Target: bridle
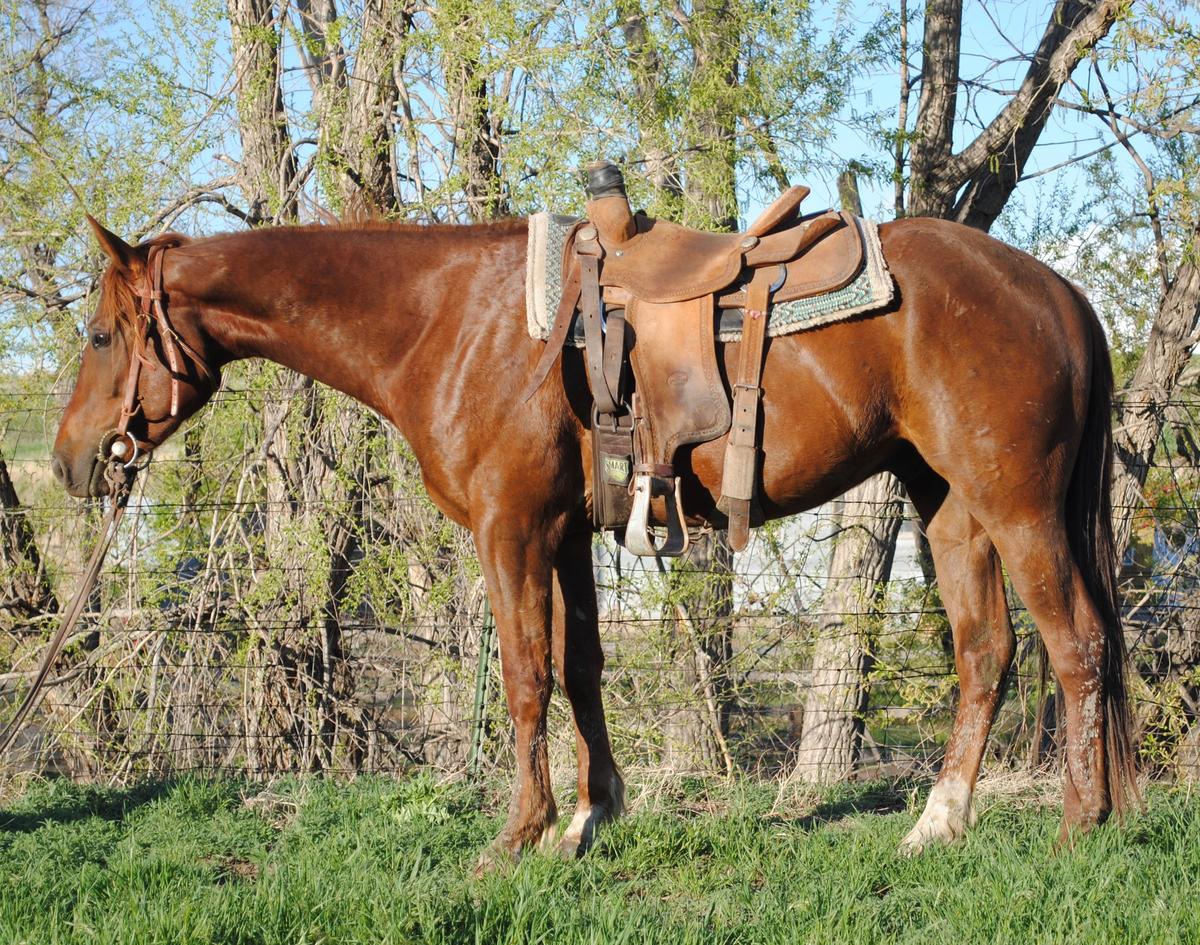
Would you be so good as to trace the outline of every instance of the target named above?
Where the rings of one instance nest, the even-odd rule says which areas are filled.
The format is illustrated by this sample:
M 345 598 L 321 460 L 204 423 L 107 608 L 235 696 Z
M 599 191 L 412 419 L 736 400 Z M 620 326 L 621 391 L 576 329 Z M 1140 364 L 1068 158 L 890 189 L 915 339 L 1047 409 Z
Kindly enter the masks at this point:
M 157 244 L 150 249 L 147 261 L 144 284 L 133 290 L 140 302 L 137 320 L 141 330 L 131 346 L 130 367 L 127 374 L 121 411 L 117 427 L 101 438 L 99 459 L 103 461 L 116 460 L 127 470 L 133 468 L 141 450 L 139 442 L 128 430 L 131 420 L 139 413 L 145 416 L 144 407 L 137 395 L 142 365 L 154 366 L 147 354 L 151 341 L 151 327 L 155 326 L 166 357 L 171 380 L 170 418 L 176 417 L 179 411 L 181 370 L 180 351 L 184 352 L 200 374 L 209 381 L 215 381 L 216 375 L 202 356 L 173 329 L 167 315 L 163 285 L 163 259 L 170 244 Z
M 163 256 L 168 246 L 159 243 L 150 249 L 144 286 L 134 291 L 140 300 L 138 319 L 142 331 L 131 346 L 130 367 L 126 381 L 122 408 L 117 427 L 105 434 L 100 443 L 98 461 L 103 464 L 104 479 L 109 488 L 110 504 L 105 516 L 102 534 L 91 553 L 82 582 L 45 649 L 37 671 L 17 711 L 0 732 L 0 757 L 13 744 L 25 720 L 36 705 L 71 631 L 82 614 L 116 533 L 130 495 L 140 449 L 138 441 L 128 430 L 130 421 L 144 408 L 137 395 L 142 365 L 154 366 L 146 353 L 150 345 L 151 325 L 155 325 L 166 356 L 172 384 L 170 416 L 177 417 L 179 408 L 180 350 L 186 353 L 198 371 L 210 381 L 216 381 L 216 375 L 199 353 L 178 335 L 170 324 L 164 303 L 163 278 Z M 132 456 L 125 459 L 132 446 Z

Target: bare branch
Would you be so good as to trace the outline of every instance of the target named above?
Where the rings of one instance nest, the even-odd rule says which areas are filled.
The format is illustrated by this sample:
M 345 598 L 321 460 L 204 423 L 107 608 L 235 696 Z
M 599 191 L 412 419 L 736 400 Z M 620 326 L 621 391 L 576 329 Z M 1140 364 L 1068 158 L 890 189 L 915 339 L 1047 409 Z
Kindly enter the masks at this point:
M 1117 0 L 1102 0 L 1094 5 L 1076 0 L 1062 0 L 1056 7 L 1030 69 L 1019 91 L 981 134 L 950 161 L 944 176 L 949 179 L 965 179 L 987 164 L 988 159 L 1005 149 L 1021 130 L 1043 121 L 1060 88 L 1067 80 L 1077 65 L 1109 30 L 1121 5 Z M 1065 24 L 1092 6 L 1064 36 Z
M 1157 194 L 1156 180 L 1152 171 L 1131 143 L 1128 135 L 1122 136 L 1118 130 L 1112 98 L 1107 84 L 1093 57 L 1092 67 L 1108 106 L 1109 117 L 1107 121 L 1108 126 L 1141 171 L 1152 233 L 1155 242 L 1160 288 L 1164 296 L 1169 292 L 1170 282 L 1168 270 L 1169 265 L 1165 240 L 1161 223 Z

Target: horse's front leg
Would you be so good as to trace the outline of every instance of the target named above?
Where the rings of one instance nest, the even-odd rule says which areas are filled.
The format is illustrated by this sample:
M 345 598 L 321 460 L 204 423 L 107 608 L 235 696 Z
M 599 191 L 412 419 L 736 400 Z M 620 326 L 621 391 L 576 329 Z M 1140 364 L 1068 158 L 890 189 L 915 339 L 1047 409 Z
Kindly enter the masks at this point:
M 554 660 L 561 685 L 571 704 L 575 724 L 578 773 L 578 793 L 575 813 L 557 848 L 563 856 L 580 856 L 590 847 L 601 824 L 620 815 L 624 808 L 624 785 L 612 754 L 601 696 L 601 681 L 604 659 L 599 632 L 596 590 L 591 553 L 591 533 L 578 530 L 565 537 L 557 553 L 554 570 L 553 629 Z
M 510 521 L 491 524 L 476 529 L 475 540 L 497 628 L 508 709 L 515 728 L 516 776 L 507 824 L 480 861 L 479 870 L 518 859 L 525 849 L 551 839 L 556 822 L 556 808 L 552 793 L 547 753 L 546 716 L 552 685 L 551 652 L 551 592 L 553 549 L 562 526 L 518 528 Z

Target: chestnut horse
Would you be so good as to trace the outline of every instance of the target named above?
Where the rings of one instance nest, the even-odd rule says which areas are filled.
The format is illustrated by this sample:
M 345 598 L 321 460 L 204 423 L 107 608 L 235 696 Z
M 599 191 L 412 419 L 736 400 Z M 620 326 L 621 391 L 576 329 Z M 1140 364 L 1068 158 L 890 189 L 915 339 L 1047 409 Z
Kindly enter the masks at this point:
M 261 229 L 194 240 L 167 234 L 134 248 L 92 221 L 109 264 L 76 385 L 54 444 L 53 471 L 73 496 L 104 491 L 96 471 L 117 427 L 131 360 L 144 352 L 128 434 L 144 452 L 159 446 L 213 395 L 223 366 L 239 358 L 268 358 L 345 392 L 389 419 L 413 447 L 431 497 L 446 515 L 472 531 L 498 628 L 507 701 L 516 734 L 516 776 L 508 819 L 490 854 L 508 858 L 552 836 L 557 816 L 547 760 L 546 721 L 554 671 L 573 711 L 578 755 L 578 805 L 558 848 L 570 856 L 588 847 L 598 825 L 622 812 L 624 787 L 612 754 L 601 699 L 602 654 L 591 556 L 589 394 L 579 351 L 567 350 L 552 377 L 525 403 L 520 394 L 544 346 L 527 335 L 524 285 L 527 224 L 512 220 L 475 226 L 374 225 Z M 879 236 L 899 292 L 888 310 L 770 341 L 764 369 L 762 506 L 770 519 L 812 508 L 884 469 L 900 477 L 925 523 L 953 636 L 961 695 L 942 770 L 904 850 L 956 839 L 974 822 L 973 790 L 1015 648 L 1000 562 L 1036 622 L 1059 682 L 1066 713 L 1064 837 L 1137 802 L 1109 507 L 1111 369 L 1102 328 L 1080 291 L 1036 260 L 973 229 L 940 220 L 910 219 L 882 225 Z M 724 442 L 714 440 L 679 458 L 688 513 L 717 525 Z M 136 300 L 161 278 L 165 318 L 138 318 Z M 727 375 L 737 360 L 736 343 L 722 350 Z M 161 255 L 161 277 L 147 271 Z

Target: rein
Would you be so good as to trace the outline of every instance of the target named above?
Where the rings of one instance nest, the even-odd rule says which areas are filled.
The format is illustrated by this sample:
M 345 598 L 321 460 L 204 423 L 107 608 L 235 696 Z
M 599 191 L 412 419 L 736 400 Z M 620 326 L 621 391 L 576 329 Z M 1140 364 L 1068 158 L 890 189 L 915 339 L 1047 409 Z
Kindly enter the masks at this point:
M 81 615 L 99 576 L 107 553 L 114 539 L 125 510 L 134 476 L 118 458 L 108 459 L 105 477 L 110 486 L 110 504 L 105 516 L 103 534 L 92 551 L 81 584 L 73 597 L 60 625 L 46 646 L 35 677 L 15 714 L 0 733 L 0 755 L 4 755 L 15 740 L 29 714 L 38 703 L 54 666 Z
M 128 430 L 130 422 L 144 408 L 137 395 L 142 365 L 152 364 L 145 352 L 149 346 L 151 326 L 156 326 L 171 376 L 170 417 L 177 417 L 179 407 L 180 349 L 186 352 L 198 370 L 211 380 L 215 375 L 202 357 L 172 329 L 165 310 L 163 284 L 163 257 L 167 246 L 157 245 L 151 248 L 147 262 L 145 287 L 135 291 L 141 301 L 139 313 L 142 330 L 132 347 L 121 412 L 116 428 L 101 438 L 97 460 L 104 465 L 103 477 L 109 488 L 109 506 L 104 519 L 102 536 L 93 549 L 79 587 L 71 601 L 56 632 L 47 644 L 36 674 L 17 711 L 0 732 L 0 756 L 4 755 L 15 740 L 29 714 L 40 700 L 54 665 L 79 619 L 94 588 L 125 511 L 134 479 L 140 467 L 135 465 L 141 450 L 138 440 Z

